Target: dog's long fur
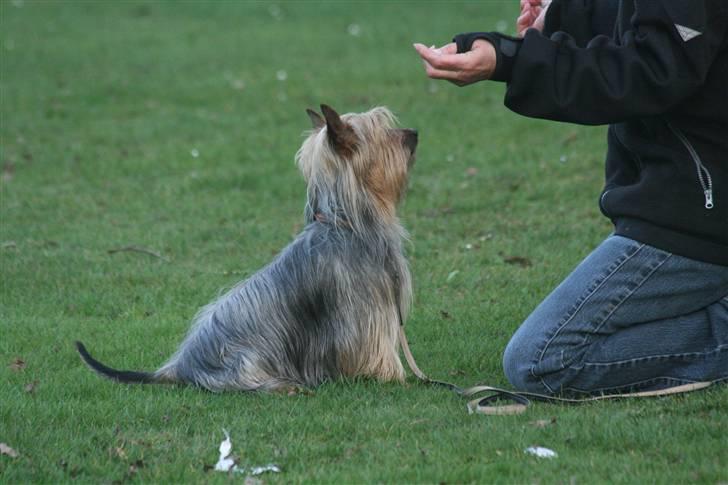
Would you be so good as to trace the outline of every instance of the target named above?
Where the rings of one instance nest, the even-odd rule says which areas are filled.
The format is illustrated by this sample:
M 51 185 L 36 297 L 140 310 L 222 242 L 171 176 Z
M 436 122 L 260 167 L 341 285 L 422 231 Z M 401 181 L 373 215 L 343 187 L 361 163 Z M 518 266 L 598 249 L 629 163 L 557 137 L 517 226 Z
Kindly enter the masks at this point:
M 334 110 L 322 104 L 323 117 L 308 109 L 314 127 L 295 157 L 307 183 L 306 226 L 296 239 L 268 265 L 199 312 L 186 338 L 174 356 L 156 372 L 115 371 L 92 358 L 81 343 L 76 343 L 81 357 L 96 372 L 121 382 L 156 382 L 189 383 L 211 390 L 273 390 L 292 387 L 312 387 L 339 377 L 369 376 L 384 380 L 404 380 L 404 371 L 398 355 L 398 325 L 406 319 L 411 299 L 411 278 L 401 244 L 406 235 L 394 211 L 404 192 L 417 140 L 416 131 L 396 129 L 394 116 L 385 108 L 377 108 L 365 113 L 339 116 Z

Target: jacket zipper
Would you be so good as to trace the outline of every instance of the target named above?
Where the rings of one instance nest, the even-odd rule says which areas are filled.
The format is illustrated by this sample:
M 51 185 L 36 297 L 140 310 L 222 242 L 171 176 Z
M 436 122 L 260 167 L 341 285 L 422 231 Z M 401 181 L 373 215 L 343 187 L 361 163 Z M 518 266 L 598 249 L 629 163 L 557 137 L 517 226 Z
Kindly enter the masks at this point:
M 694 162 L 696 167 L 698 179 L 702 188 L 705 198 L 705 209 L 711 209 L 714 207 L 713 198 L 713 189 L 712 178 L 707 168 L 705 167 L 695 149 L 683 133 L 669 122 L 666 123 L 670 129 L 679 139 L 688 151 Z

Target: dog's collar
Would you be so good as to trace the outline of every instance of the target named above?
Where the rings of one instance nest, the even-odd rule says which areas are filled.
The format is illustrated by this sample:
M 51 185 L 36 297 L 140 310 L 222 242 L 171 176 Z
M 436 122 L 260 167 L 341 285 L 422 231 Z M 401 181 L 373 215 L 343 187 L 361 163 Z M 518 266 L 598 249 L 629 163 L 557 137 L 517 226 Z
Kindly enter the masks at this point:
M 332 225 L 336 227 L 343 227 L 351 230 L 351 225 L 345 217 L 337 215 L 333 220 L 329 219 L 326 215 L 320 212 L 316 212 L 313 217 L 315 221 L 324 224 L 328 224 Z

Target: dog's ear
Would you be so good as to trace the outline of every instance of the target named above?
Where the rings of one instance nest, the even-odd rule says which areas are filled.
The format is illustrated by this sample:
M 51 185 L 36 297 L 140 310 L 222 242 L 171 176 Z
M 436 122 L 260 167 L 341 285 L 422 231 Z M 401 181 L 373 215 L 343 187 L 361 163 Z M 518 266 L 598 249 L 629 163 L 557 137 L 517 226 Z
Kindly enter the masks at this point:
M 353 129 L 342 120 L 337 112 L 328 105 L 322 104 L 321 109 L 326 121 L 327 131 L 328 136 L 336 151 L 344 155 L 349 155 L 354 152 L 357 139 Z
M 313 128 L 317 130 L 323 127 L 326 123 L 323 117 L 312 109 L 306 109 L 306 113 L 307 113 L 312 123 Z

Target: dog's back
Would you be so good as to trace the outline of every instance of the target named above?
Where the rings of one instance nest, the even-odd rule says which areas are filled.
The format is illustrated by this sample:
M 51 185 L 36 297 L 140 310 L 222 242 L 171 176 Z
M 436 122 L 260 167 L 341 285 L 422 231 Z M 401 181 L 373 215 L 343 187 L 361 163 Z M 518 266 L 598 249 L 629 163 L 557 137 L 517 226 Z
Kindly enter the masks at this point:
M 400 295 L 409 291 L 401 286 L 409 283 L 409 274 L 397 240 L 389 240 L 386 234 L 374 237 L 365 244 L 347 229 L 314 220 L 273 262 L 202 310 L 189 334 L 177 353 L 158 373 L 160 377 L 194 384 L 212 390 L 236 389 L 245 390 L 268 390 L 285 386 L 315 387 L 324 381 L 346 376 L 366 375 L 402 379 L 404 374 L 396 351 Z

